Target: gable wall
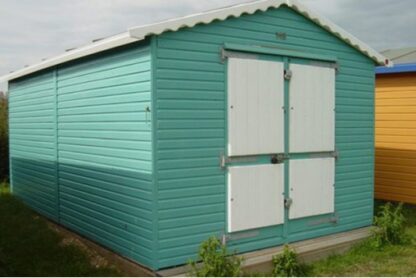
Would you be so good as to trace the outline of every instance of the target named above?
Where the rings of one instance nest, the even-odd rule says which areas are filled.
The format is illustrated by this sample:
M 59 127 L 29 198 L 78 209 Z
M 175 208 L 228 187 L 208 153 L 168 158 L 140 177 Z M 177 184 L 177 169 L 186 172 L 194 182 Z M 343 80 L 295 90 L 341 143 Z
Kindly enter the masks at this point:
M 338 225 L 327 223 L 309 225 L 304 221 L 298 221 L 290 225 L 289 238 L 283 240 L 281 227 L 272 227 L 258 230 L 258 234 L 248 238 L 229 241 L 231 248 L 236 248 L 240 252 L 283 244 L 284 240 L 294 241 L 370 225 L 372 221 L 373 204 L 374 72 L 374 65 L 372 61 L 310 21 L 288 8 L 282 8 L 203 25 L 165 33 L 153 39 L 155 88 L 153 92 L 155 101 L 155 167 L 158 191 L 157 199 L 158 213 L 158 268 L 182 264 L 197 253 L 199 243 L 211 235 L 223 235 L 226 227 L 226 172 L 219 167 L 219 158 L 226 145 L 226 65 L 220 62 L 220 49 L 224 42 L 243 44 L 267 45 L 320 54 L 337 56 L 340 67 L 336 80 L 336 144 L 340 157 L 336 164 L 336 202 L 335 209 L 339 217 Z M 287 40 L 278 40 L 275 32 L 286 32 Z

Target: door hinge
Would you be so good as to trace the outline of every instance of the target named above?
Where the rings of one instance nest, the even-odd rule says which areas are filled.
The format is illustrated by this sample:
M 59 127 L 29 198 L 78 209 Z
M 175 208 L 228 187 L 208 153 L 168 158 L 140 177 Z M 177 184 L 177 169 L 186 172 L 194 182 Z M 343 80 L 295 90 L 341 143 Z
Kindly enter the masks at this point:
M 289 209 L 293 202 L 293 201 L 294 200 L 289 197 L 288 197 L 284 199 L 284 207 L 288 209 Z
M 224 170 L 226 168 L 226 164 L 229 163 L 229 158 L 223 153 L 221 153 L 220 156 L 220 168 Z
M 331 154 L 334 159 L 335 157 L 335 161 L 337 161 L 339 157 L 339 153 L 338 150 L 334 150 Z
M 225 62 L 227 58 L 227 51 L 223 48 L 221 48 L 220 53 L 220 59 L 221 63 L 225 63 Z
M 335 74 L 338 74 L 339 73 L 339 69 L 340 67 L 338 62 L 335 62 L 334 64 Z
M 257 230 L 253 230 L 251 231 L 242 233 L 234 234 L 223 234 L 221 237 L 221 241 L 223 245 L 226 245 L 228 241 L 234 240 L 238 240 L 250 238 L 256 237 L 259 235 L 259 231 Z
M 289 69 L 285 69 L 284 72 L 284 79 L 286 80 L 290 80 L 292 76 L 292 71 Z

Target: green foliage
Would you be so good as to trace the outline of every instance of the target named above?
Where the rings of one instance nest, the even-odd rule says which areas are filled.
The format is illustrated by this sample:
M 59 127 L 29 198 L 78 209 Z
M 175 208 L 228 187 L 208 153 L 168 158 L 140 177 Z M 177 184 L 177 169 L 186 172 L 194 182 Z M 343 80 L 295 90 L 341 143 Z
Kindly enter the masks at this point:
M 282 254 L 274 256 L 273 259 L 273 263 L 274 267 L 273 272 L 273 276 L 280 277 L 292 277 L 305 276 L 305 267 L 299 263 L 298 258 L 296 252 L 287 245 L 285 244 L 284 249 Z
M 7 98 L 0 91 L 0 182 L 8 178 L 9 168 L 9 157 L 8 152 L 9 154 L 8 139 L 8 105 Z
M 377 215 L 374 219 L 374 223 L 375 227 L 372 231 L 373 245 L 378 248 L 388 244 L 398 244 L 405 243 L 408 239 L 405 232 L 405 226 L 406 220 L 403 213 L 403 203 L 401 203 L 395 207 L 391 203 L 387 203 L 381 207 Z
M 203 277 L 232 277 L 241 276 L 242 272 L 241 269 L 242 259 L 238 257 L 234 254 L 229 254 L 225 245 L 221 244 L 220 240 L 213 236 L 207 240 L 202 243 L 199 249 L 198 256 L 198 260 L 200 260 L 202 264 L 197 264 L 196 262 L 191 260 L 189 263 L 191 270 L 190 276 Z
M 0 196 L 4 195 L 9 194 L 10 190 L 9 192 L 9 185 L 8 183 L 4 181 L 5 182 L 0 182 Z

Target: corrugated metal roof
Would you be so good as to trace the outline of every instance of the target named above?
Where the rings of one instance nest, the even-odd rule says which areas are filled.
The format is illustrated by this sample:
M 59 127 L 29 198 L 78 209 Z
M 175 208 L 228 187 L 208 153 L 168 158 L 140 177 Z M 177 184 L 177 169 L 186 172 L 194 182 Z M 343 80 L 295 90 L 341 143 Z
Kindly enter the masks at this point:
M 397 73 L 416 72 L 416 47 L 408 47 L 406 48 L 390 49 L 380 52 L 395 64 L 393 67 L 386 67 L 382 66 L 376 68 L 376 74 L 386 74 Z
M 224 20 L 230 17 L 238 17 L 244 14 L 252 14 L 258 11 L 265 11 L 270 8 L 277 8 L 283 5 L 287 6 L 295 10 L 338 37 L 370 58 L 380 65 L 390 65 L 389 60 L 379 53 L 344 30 L 335 24 L 310 10 L 296 0 L 262 0 L 249 3 L 247 3 L 205 12 L 148 25 L 130 28 L 127 32 L 122 34 L 98 41 L 89 45 L 69 51 L 61 55 L 44 61 L 38 64 L 30 66 L 2 77 L 0 80 L 7 81 L 21 77 L 37 71 L 51 67 L 65 62 L 83 57 L 119 46 L 134 42 L 143 40 L 146 36 L 153 35 L 158 35 L 168 31 L 175 31 L 185 27 L 192 27 L 198 24 L 207 24 L 215 20 Z
M 381 52 L 384 56 L 391 60 L 395 63 L 399 64 L 410 63 L 416 63 L 416 47 L 406 47 L 408 48 L 390 49 Z

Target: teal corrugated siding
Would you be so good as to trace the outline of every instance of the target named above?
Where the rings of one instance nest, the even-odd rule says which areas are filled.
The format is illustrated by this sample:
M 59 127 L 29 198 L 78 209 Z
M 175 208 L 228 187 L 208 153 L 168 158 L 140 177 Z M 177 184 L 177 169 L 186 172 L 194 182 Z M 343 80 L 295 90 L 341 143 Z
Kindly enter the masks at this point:
M 16 83 L 10 84 L 9 105 L 9 125 L 10 147 L 11 166 L 13 193 L 23 200 L 33 208 L 54 220 L 58 220 L 58 189 L 56 181 L 56 150 L 55 137 L 56 139 L 54 102 L 55 96 L 55 89 L 54 74 L 52 70 L 47 72 L 40 73 Z
M 143 264 L 151 266 L 154 246 L 153 229 L 152 143 L 151 114 L 146 108 L 151 106 L 151 66 L 150 49 L 148 44 L 126 47 L 61 66 L 56 71 L 56 78 L 51 73 L 35 79 L 17 83 L 11 90 L 11 124 L 13 171 L 13 189 L 15 193 L 24 196 L 24 200 L 34 204 L 34 208 L 45 214 L 52 215 L 64 225 L 118 252 Z M 57 157 L 58 169 L 54 168 Z
M 225 185 L 225 172 L 219 168 L 219 157 L 226 145 L 226 112 L 225 108 L 226 94 L 226 66 L 220 62 L 220 49 L 224 42 L 240 44 L 267 45 L 337 57 L 340 67 L 336 80 L 336 145 L 340 155 L 336 165 L 336 211 L 339 216 L 339 224 L 312 224 L 311 219 L 304 219 L 290 222 L 288 241 L 294 241 L 370 225 L 372 221 L 373 173 L 374 63 L 360 53 L 326 31 L 292 10 L 284 7 L 228 20 L 165 33 L 158 37 L 155 58 L 155 98 L 157 129 L 155 135 L 157 139 L 156 163 L 158 194 L 158 267 L 162 268 L 185 263 L 187 259 L 194 256 L 201 241 L 214 234 L 223 235 L 226 226 Z M 283 244 L 281 227 L 272 227 L 259 230 L 258 236 L 230 242 L 231 246 L 241 252 Z M 276 39 L 276 32 L 286 32 L 287 40 Z

